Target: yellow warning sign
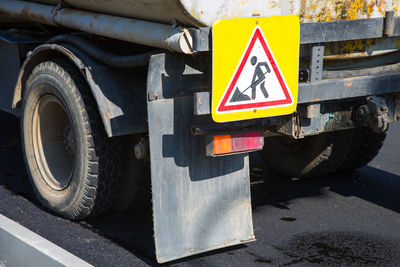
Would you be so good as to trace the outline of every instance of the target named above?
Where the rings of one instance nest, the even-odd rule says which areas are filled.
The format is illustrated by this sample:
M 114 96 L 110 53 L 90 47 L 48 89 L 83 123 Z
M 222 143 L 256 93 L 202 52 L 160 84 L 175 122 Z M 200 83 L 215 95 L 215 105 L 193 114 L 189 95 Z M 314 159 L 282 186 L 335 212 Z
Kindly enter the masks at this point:
M 215 122 L 226 122 L 290 114 L 295 111 L 297 104 L 299 60 L 300 26 L 298 17 L 294 15 L 276 17 L 218 20 L 213 24 L 213 77 L 212 100 L 212 116 Z

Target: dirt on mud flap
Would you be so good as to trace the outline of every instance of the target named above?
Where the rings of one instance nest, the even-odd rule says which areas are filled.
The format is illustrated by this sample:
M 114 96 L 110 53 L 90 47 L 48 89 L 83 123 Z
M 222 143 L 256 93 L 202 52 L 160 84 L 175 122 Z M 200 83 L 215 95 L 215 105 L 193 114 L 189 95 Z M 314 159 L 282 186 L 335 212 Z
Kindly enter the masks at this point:
M 186 68 L 182 56 L 169 54 L 154 55 L 150 61 L 151 75 L 148 80 L 148 95 L 158 94 L 158 99 L 148 101 L 150 148 L 154 227 L 154 233 L 157 261 L 161 263 L 211 250 L 244 243 L 254 240 L 251 206 L 249 172 L 249 159 L 248 154 L 242 154 L 216 158 L 206 156 L 205 147 L 198 144 L 205 144 L 204 136 L 194 136 L 189 131 L 193 115 L 193 96 L 174 98 L 175 94 L 180 93 L 185 86 L 191 86 L 183 82 L 193 75 L 200 75 L 198 70 Z M 182 81 L 178 83 L 171 82 L 174 78 Z

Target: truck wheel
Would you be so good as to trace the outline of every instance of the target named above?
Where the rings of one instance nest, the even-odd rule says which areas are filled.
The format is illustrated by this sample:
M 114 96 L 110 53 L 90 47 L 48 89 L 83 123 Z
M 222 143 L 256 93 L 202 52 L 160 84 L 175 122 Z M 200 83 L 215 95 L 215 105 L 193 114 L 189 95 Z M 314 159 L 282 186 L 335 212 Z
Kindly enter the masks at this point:
M 33 189 L 41 203 L 55 212 L 69 219 L 82 219 L 105 212 L 111 207 L 117 194 L 120 175 L 119 166 L 119 153 L 117 147 L 117 140 L 109 139 L 106 135 L 95 103 L 84 80 L 73 66 L 61 60 L 54 60 L 39 64 L 32 72 L 26 84 L 26 90 L 23 101 L 23 116 L 21 124 L 24 156 Z
M 351 139 L 348 138 L 348 131 L 340 131 L 329 133 L 306 137 L 298 140 L 285 136 L 278 136 L 265 138 L 265 144 L 261 154 L 268 168 L 280 174 L 295 177 L 314 177 L 326 175 L 335 172 L 342 164 L 344 160 L 344 156 L 351 146 Z
M 360 168 L 366 165 L 376 157 L 381 149 L 386 138 L 387 134 L 386 132 L 381 133 L 377 133 L 373 132 L 371 128 L 367 127 L 359 128 L 352 130 L 352 135 L 351 137 L 352 141 L 351 146 L 346 155 L 342 165 L 338 169 L 338 171 L 348 171 Z

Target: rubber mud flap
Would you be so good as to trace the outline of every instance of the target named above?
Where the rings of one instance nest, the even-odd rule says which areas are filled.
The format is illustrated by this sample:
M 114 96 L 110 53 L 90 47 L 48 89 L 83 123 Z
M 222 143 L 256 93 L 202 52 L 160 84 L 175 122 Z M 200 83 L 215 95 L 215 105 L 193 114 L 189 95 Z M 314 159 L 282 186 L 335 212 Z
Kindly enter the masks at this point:
M 199 72 L 184 66 L 179 68 L 179 64 L 185 64 L 180 55 L 160 54 L 152 57 L 149 68 L 148 89 L 149 99 L 148 103 L 152 191 L 153 205 L 154 233 L 157 261 L 161 263 L 224 247 L 240 244 L 254 240 L 251 206 L 248 154 L 243 154 L 217 158 L 206 157 L 204 136 L 193 136 L 190 132 L 190 128 L 193 117 L 193 95 L 184 96 L 180 94 L 177 98 L 176 92 L 191 91 L 191 86 L 196 86 L 195 77 L 199 78 Z M 180 69 L 181 73 L 176 72 Z

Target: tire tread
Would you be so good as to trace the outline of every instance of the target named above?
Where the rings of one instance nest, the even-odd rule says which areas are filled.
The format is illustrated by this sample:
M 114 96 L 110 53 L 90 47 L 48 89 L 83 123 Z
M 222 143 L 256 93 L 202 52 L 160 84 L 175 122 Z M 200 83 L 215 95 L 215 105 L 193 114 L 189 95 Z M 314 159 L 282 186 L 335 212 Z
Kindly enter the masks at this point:
M 62 60 L 57 59 L 41 63 L 32 71 L 27 81 L 27 89 L 38 73 L 49 72 L 59 76 L 64 80 L 79 107 L 79 111 L 84 121 L 84 128 L 87 140 L 83 140 L 86 144 L 88 152 L 86 156 L 88 164 L 88 171 L 84 178 L 84 191 L 83 196 L 77 202 L 72 211 L 61 214 L 70 219 L 78 220 L 101 214 L 109 210 L 112 206 L 119 190 L 119 182 L 121 175 L 120 156 L 118 138 L 109 138 L 106 134 L 94 99 L 90 92 L 86 82 L 74 66 Z

